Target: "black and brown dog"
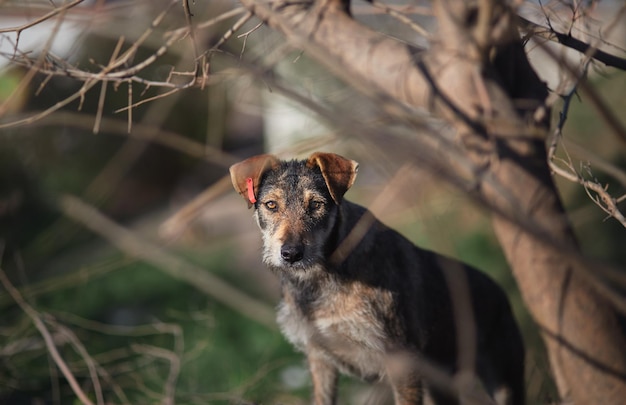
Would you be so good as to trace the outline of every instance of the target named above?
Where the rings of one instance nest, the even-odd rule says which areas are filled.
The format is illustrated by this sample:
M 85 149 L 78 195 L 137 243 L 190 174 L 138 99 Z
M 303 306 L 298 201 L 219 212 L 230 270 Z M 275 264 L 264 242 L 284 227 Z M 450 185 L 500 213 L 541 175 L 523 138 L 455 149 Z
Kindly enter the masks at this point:
M 434 381 L 425 365 L 434 364 L 448 375 L 454 375 L 459 369 L 462 346 L 474 354 L 469 369 L 477 375 L 485 391 L 499 404 L 523 405 L 524 401 L 524 350 L 522 340 L 505 294 L 490 278 L 473 268 L 417 247 L 398 233 L 377 221 L 367 209 L 343 199 L 344 194 L 354 182 L 358 166 L 356 162 L 331 153 L 315 153 L 304 161 L 282 161 L 271 155 L 255 156 L 229 168 L 234 187 L 255 210 L 255 216 L 262 233 L 264 248 L 263 259 L 267 266 L 280 277 L 283 297 L 278 310 L 278 321 L 285 336 L 299 349 L 306 353 L 313 381 L 315 405 L 335 403 L 338 372 L 347 373 L 369 381 L 386 380 L 392 387 L 396 404 L 422 404 L 425 398 L 440 404 L 458 404 L 460 390 Z M 465 306 L 471 316 L 471 338 L 459 341 L 459 321 L 463 306 L 455 305 L 455 295 L 450 293 L 450 280 L 463 280 L 468 297 Z

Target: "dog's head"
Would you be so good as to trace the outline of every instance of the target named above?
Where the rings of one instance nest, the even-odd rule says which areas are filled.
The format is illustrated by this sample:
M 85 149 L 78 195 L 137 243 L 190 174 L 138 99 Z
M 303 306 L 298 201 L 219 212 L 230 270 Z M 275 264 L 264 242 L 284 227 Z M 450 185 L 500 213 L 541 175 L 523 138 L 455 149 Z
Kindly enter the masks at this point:
M 253 157 L 232 166 L 230 172 L 234 188 L 248 203 L 249 207 L 255 206 L 255 216 L 263 235 L 265 263 L 275 269 L 309 270 L 325 262 L 331 236 L 337 217 L 339 207 L 346 191 L 351 187 L 355 180 L 358 166 L 356 162 L 334 154 L 317 152 L 304 161 L 281 161 L 273 155 L 262 155 Z

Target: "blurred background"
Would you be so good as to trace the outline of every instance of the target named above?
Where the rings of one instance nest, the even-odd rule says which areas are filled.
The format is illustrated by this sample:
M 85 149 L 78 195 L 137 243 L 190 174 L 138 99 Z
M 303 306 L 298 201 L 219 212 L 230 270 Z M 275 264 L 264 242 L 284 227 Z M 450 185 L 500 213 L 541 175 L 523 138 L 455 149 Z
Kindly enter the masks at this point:
M 268 317 L 279 300 L 278 282 L 261 264 L 260 237 L 248 206 L 231 188 L 227 167 L 254 154 L 270 152 L 284 158 L 305 157 L 317 150 L 335 152 L 360 162 L 359 177 L 346 198 L 371 208 L 378 217 L 419 245 L 463 260 L 491 274 L 509 293 L 528 346 L 527 386 L 531 403 L 549 403 L 553 394 L 547 363 L 535 326 L 523 307 L 485 211 L 420 164 L 399 152 L 407 138 L 406 129 L 392 129 L 402 142 L 392 137 L 382 140 L 335 129 L 332 120 L 315 113 L 287 95 L 290 88 L 316 105 L 347 112 L 375 127 L 388 125 L 375 105 L 338 80 L 256 20 L 241 20 L 245 13 L 236 2 L 210 0 L 191 3 L 198 28 L 194 43 L 181 35 L 161 53 L 161 46 L 187 25 L 182 3 L 158 0 L 122 1 L 88 1 L 31 27 L 16 29 L 52 11 L 52 1 L 0 1 L 0 264 L 5 282 L 0 292 L 0 404 L 56 404 L 79 403 L 50 352 L 51 341 L 80 386 L 95 403 L 307 403 L 310 381 L 302 354 L 295 352 Z M 573 97 L 564 131 L 575 167 L 607 184 L 615 197 L 626 194 L 624 143 L 613 137 L 598 114 L 581 97 Z M 555 177 L 585 254 L 619 265 L 626 263 L 626 231 L 591 201 L 584 188 Z M 625 74 L 609 69 L 595 69 L 590 81 L 624 126 Z M 424 39 L 380 10 L 355 2 L 355 17 L 383 32 L 426 47 Z M 128 69 L 159 55 L 137 74 L 143 81 L 111 80 L 105 85 L 75 72 L 97 72 L 136 42 L 134 57 L 117 69 Z M 344 403 L 376 403 L 376 389 L 351 381 L 342 384 Z M 558 65 L 536 53 L 533 62 L 554 91 L 559 85 Z M 411 20 L 432 30 L 429 2 L 414 1 Z M 184 88 L 200 56 L 207 59 L 207 82 Z M 425 120 L 423 131 L 448 131 L 442 124 Z M 595 8 L 597 22 L 616 8 Z M 35 72 L 27 61 L 38 59 L 46 69 Z M 231 37 L 225 35 L 240 21 L 241 25 Z

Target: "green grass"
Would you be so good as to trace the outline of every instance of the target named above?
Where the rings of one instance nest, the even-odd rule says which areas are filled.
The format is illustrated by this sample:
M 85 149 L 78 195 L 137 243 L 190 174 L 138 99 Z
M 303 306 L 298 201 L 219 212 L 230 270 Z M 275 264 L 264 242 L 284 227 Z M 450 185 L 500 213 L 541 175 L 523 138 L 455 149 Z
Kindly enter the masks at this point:
M 213 301 L 190 285 L 172 279 L 157 269 L 136 261 L 104 275 L 36 298 L 36 308 L 51 315 L 58 323 L 69 328 L 86 348 L 91 356 L 109 373 L 112 381 L 100 378 L 108 399 L 115 403 L 121 400 L 110 390 L 116 383 L 122 388 L 131 403 L 157 402 L 164 389 L 171 367 L 171 361 L 153 354 L 162 353 L 175 354 L 176 339 L 167 325 L 177 325 L 182 332 L 183 351 L 180 360 L 180 373 L 175 384 L 177 403 L 237 403 L 242 399 L 258 403 L 274 403 L 274 398 L 301 394 L 302 390 L 291 393 L 282 383 L 281 374 L 288 366 L 302 366 L 303 358 L 284 339 L 277 330 L 270 330 Z M 51 399 L 50 364 L 44 348 L 16 353 L 0 370 L 0 397 L 11 391 L 33 398 Z M 1 337 L 0 347 L 20 337 L 39 337 L 30 323 L 16 307 L 8 307 L 13 322 L 4 326 L 20 334 Z M 88 382 L 84 361 L 69 345 L 59 345 L 61 353 L 81 382 Z M 205 264 L 207 271 L 218 269 L 217 273 L 234 273 L 225 265 L 230 259 L 222 253 Z M 64 382 L 60 378 L 61 396 L 69 400 L 72 396 Z M 87 383 L 86 391 L 93 392 Z M 48 323 L 50 331 L 55 327 Z

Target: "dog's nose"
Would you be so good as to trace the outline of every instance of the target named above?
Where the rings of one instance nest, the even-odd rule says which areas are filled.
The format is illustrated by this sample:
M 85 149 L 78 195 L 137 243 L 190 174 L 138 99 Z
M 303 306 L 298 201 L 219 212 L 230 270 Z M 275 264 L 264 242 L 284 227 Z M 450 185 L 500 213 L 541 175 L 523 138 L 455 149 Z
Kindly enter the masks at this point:
M 301 260 L 302 260 L 304 253 L 304 246 L 300 245 L 295 245 L 290 244 L 281 246 L 281 255 L 282 259 L 292 264 Z

